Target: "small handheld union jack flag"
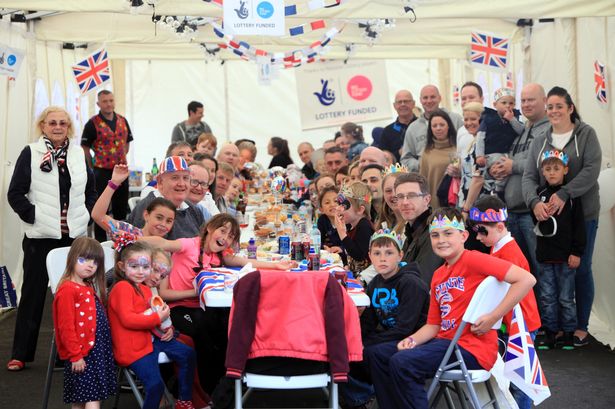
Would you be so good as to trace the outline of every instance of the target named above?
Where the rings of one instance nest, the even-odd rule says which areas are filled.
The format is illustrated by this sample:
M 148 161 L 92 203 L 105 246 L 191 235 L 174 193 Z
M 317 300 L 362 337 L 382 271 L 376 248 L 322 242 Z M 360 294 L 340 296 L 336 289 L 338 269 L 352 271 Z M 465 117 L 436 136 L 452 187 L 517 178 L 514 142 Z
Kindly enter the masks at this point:
M 110 80 L 111 76 L 110 71 L 110 66 L 108 56 L 106 50 L 102 49 L 95 52 L 82 61 L 78 62 L 76 65 L 72 66 L 73 73 L 82 95 L 98 87 L 104 83 Z
M 502 70 L 506 69 L 508 60 L 509 39 L 505 38 L 499 38 L 491 35 L 475 32 L 471 32 L 471 45 L 470 62 L 483 68 L 493 68 Z
M 602 104 L 607 104 L 608 101 L 607 96 L 606 66 L 597 60 L 594 63 L 594 72 L 595 92 L 597 100 Z
M 460 101 L 460 90 L 458 85 L 453 85 L 452 90 L 452 96 L 454 105 L 459 105 Z
M 531 337 L 527 329 L 520 306 L 518 304 L 514 307 L 506 352 L 504 359 L 504 375 L 522 391 L 533 400 L 534 405 L 538 405 L 551 395 L 546 378 L 539 361 L 538 356 Z
M 513 73 L 512 72 L 508 72 L 506 75 L 506 88 L 513 89 L 514 89 Z

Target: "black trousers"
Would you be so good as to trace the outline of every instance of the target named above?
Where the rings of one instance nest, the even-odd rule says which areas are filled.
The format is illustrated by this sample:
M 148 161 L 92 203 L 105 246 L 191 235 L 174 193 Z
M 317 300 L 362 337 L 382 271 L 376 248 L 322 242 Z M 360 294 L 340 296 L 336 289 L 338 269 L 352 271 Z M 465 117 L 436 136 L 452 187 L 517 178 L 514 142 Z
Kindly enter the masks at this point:
M 61 239 L 31 239 L 24 237 L 22 247 L 24 253 L 23 268 L 24 274 L 20 300 L 17 313 L 13 344 L 12 358 L 25 362 L 30 362 L 34 360 L 42 316 L 44 308 L 48 282 L 48 274 L 46 266 L 46 256 L 53 249 L 72 245 L 73 239 L 65 235 Z
M 129 194 L 129 184 L 127 178 L 119 187 L 112 196 L 111 203 L 111 212 L 115 220 L 125 220 L 127 215 L 127 210 Z M 96 182 L 96 189 L 99 196 L 105 189 L 109 180 L 111 180 L 112 170 L 99 168 L 94 167 L 93 170 Z M 106 232 L 96 224 L 95 227 L 95 237 L 97 241 L 102 242 L 107 240 Z
M 226 371 L 225 364 L 226 350 L 228 342 L 228 327 L 230 308 L 209 308 L 205 310 L 180 306 L 171 307 L 171 316 L 173 324 L 181 333 L 190 336 L 194 341 L 197 360 L 197 367 L 200 381 L 204 391 L 211 395 L 220 379 L 224 377 Z

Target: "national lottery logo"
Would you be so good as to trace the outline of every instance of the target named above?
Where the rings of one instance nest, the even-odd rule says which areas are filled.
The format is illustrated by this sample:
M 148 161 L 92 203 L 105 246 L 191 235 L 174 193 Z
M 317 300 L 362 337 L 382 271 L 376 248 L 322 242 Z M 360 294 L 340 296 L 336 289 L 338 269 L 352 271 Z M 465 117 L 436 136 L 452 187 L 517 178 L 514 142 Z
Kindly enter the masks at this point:
M 267 1 L 262 1 L 264 2 L 259 3 L 257 7 L 257 13 L 261 18 L 266 19 L 267 19 L 273 16 L 274 12 L 274 8 L 272 4 L 271 3 Z
M 246 6 L 246 1 L 240 1 L 240 5 L 238 9 L 234 9 L 239 19 L 245 19 L 249 16 L 249 12 L 247 7 Z
M 315 92 L 313 93 L 317 98 L 320 103 L 325 106 L 329 106 L 333 104 L 336 98 L 335 95 L 335 91 L 331 88 L 328 87 L 329 80 L 321 79 L 322 88 L 320 92 Z

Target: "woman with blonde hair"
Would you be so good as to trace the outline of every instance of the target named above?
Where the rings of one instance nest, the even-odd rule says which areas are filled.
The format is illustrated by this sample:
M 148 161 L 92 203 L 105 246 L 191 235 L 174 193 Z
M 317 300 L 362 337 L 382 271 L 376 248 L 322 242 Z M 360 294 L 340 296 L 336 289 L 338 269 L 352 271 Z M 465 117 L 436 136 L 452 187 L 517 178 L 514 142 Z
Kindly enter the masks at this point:
M 26 363 L 34 360 L 39 330 L 47 292 L 48 276 L 46 265 L 47 254 L 54 248 L 70 246 L 75 238 L 86 235 L 91 211 L 97 198 L 94 175 L 86 163 L 85 153 L 79 145 L 69 143 L 75 131 L 70 116 L 63 108 L 52 106 L 45 109 L 36 121 L 35 130 L 39 138 L 24 148 L 17 159 L 7 194 L 9 204 L 22 220 L 25 233 L 22 244 L 24 253 L 23 264 L 24 273 L 20 303 L 18 308 L 11 359 L 7 365 L 9 371 L 21 371 Z

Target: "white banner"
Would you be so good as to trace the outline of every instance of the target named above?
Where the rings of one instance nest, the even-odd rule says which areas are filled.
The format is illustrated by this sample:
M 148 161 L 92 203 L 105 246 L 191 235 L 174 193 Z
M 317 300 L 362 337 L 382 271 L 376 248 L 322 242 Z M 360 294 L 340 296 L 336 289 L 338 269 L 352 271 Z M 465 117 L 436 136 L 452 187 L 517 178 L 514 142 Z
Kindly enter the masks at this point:
M 25 51 L 12 48 L 0 43 L 0 75 L 6 75 L 12 77 L 16 77 L 18 73 L 25 54 Z
M 285 21 L 284 0 L 225 0 L 223 3 L 224 27 L 225 32 L 235 35 L 250 35 L 281 36 L 285 34 Z
M 295 70 L 298 97 L 300 110 L 301 124 L 303 130 L 341 125 L 346 122 L 362 122 L 392 118 L 390 96 L 388 90 L 386 67 L 384 61 L 348 61 L 346 64 L 340 61 L 321 62 L 301 67 Z

